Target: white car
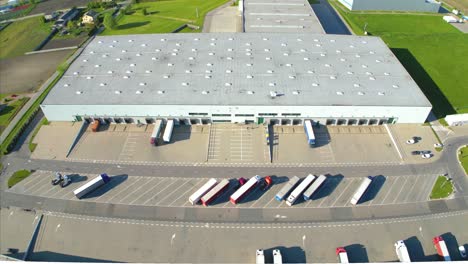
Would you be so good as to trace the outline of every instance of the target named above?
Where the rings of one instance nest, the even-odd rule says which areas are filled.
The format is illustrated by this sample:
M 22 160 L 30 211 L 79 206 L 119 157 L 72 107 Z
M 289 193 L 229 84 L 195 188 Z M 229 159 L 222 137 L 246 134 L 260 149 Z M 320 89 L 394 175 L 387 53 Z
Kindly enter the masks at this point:
M 414 144 L 417 142 L 413 139 L 410 139 L 406 141 L 406 144 Z
M 435 143 L 434 146 L 436 148 L 440 148 L 444 146 L 440 143 Z
M 458 249 L 461 257 L 462 258 L 464 258 L 462 259 L 466 258 L 467 254 L 466 256 L 466 251 L 464 246 L 462 244 L 461 247 L 460 245 Z
M 421 157 L 424 159 L 428 159 L 432 157 L 433 155 L 429 153 L 424 153 L 426 154 L 422 154 Z

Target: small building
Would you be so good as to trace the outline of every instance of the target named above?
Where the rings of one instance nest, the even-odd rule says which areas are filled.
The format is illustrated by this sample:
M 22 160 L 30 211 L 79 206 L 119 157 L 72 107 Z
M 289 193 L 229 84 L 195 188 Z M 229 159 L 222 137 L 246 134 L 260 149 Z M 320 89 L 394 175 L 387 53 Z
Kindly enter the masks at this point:
M 459 126 L 468 124 L 468 114 L 456 114 L 452 115 L 447 115 L 445 118 L 445 119 L 449 126 Z
M 354 11 L 369 10 L 395 11 L 404 11 L 425 12 L 429 12 L 438 13 L 441 6 L 441 2 L 433 0 L 337 0 L 342 4 L 350 10 Z
M 72 8 L 67 12 L 61 15 L 57 20 L 54 25 L 54 27 L 58 28 L 65 27 L 69 21 L 75 20 L 79 15 L 81 11 L 75 8 Z
M 98 17 L 99 13 L 98 13 L 93 10 L 90 10 L 84 14 L 82 18 L 82 23 L 85 24 L 95 24 L 98 19 Z

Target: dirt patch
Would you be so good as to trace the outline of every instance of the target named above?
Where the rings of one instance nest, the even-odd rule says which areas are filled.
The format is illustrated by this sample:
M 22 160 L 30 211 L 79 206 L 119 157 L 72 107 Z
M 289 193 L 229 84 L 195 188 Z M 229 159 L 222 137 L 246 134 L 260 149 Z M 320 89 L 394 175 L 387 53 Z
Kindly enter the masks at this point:
M 84 35 L 74 38 L 66 39 L 53 39 L 48 42 L 42 49 L 43 50 L 53 49 L 60 48 L 76 46 L 78 46 L 85 40 L 86 36 Z
M 25 55 L 8 59 L 0 60 L 0 84 L 2 89 L 2 93 L 17 93 L 30 92 L 34 91 L 56 71 L 57 66 L 61 63 L 71 54 L 76 50 L 65 50 L 29 55 Z
M 93 0 L 47 0 L 40 3 L 31 11 L 30 15 L 42 13 L 49 14 L 56 10 L 71 8 L 75 6 L 78 7 L 82 6 L 86 6 L 88 2 L 90 2 Z

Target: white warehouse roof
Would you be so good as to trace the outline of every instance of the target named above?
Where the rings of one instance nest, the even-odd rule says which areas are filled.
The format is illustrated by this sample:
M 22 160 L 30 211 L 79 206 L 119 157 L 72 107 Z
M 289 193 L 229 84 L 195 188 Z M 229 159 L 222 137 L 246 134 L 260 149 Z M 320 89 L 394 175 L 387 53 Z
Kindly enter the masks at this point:
M 286 105 L 395 106 L 432 106 L 414 81 L 380 38 L 337 35 L 282 33 L 211 33 L 207 34 L 165 34 L 143 35 L 98 36 L 88 45 L 50 92 L 42 105 Z

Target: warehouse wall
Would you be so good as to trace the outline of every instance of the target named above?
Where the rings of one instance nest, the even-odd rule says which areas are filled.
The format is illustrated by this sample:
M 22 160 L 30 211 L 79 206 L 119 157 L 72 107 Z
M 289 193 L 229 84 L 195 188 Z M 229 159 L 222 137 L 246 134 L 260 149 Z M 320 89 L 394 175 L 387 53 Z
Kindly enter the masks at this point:
M 110 117 L 133 118 L 142 122 L 147 118 L 174 118 L 178 117 L 193 118 L 210 118 L 214 120 L 230 120 L 233 122 L 242 122 L 246 120 L 256 120 L 257 117 L 272 118 L 307 118 L 323 120 L 330 118 L 395 118 L 398 123 L 424 123 L 432 107 L 402 107 L 380 106 L 226 106 L 192 105 L 41 105 L 42 110 L 49 121 L 74 121 L 76 116 L 85 117 Z M 228 114 L 233 115 L 230 117 L 218 117 L 211 115 Z M 276 113 L 276 116 L 258 115 L 260 113 Z M 282 115 L 285 113 L 299 113 L 301 116 Z M 254 116 L 234 116 L 237 115 L 254 114 Z
M 399 11 L 405 11 L 428 12 L 432 12 L 437 13 L 439 10 L 441 4 L 434 1 L 424 0 L 338 0 L 348 8 L 354 11 L 359 10 L 376 10 Z

